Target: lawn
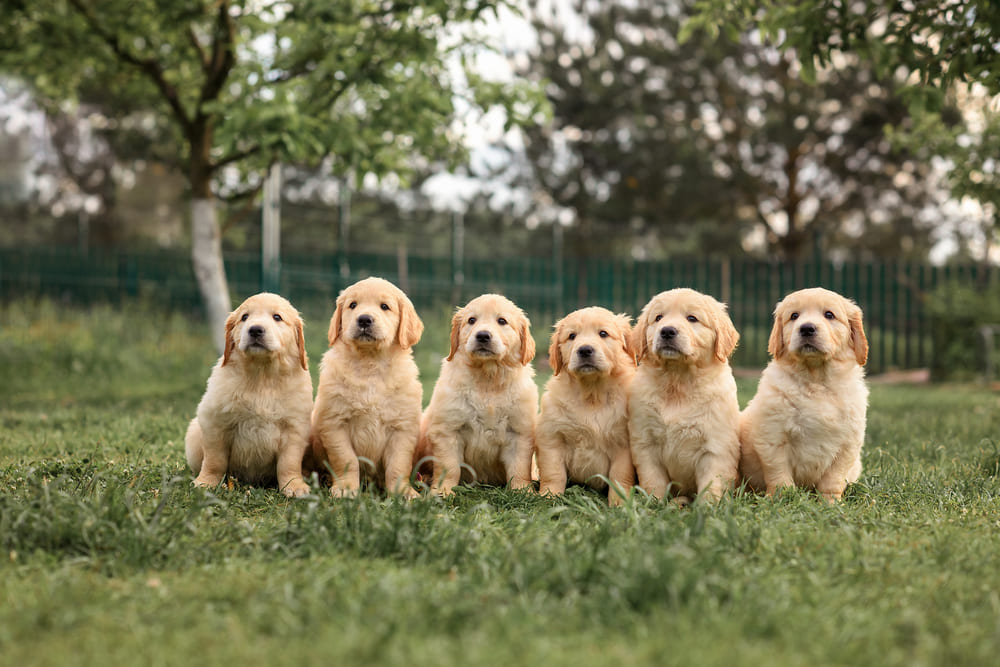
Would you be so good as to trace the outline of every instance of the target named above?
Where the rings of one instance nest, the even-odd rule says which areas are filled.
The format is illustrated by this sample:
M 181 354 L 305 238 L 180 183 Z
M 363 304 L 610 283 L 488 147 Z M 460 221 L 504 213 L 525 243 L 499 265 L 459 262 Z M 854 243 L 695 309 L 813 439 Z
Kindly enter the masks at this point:
M 1000 396 L 973 385 L 919 387 L 873 385 L 862 478 L 836 507 L 796 491 L 775 499 L 737 496 L 716 507 L 679 508 L 641 498 L 611 511 L 597 495 L 577 487 L 558 500 L 502 489 L 463 489 L 452 499 L 403 502 L 369 493 L 354 501 L 335 501 L 323 493 L 295 502 L 272 490 L 239 486 L 214 493 L 193 489 L 183 459 L 183 435 L 215 357 L 196 318 L 132 303 L 125 311 L 99 307 L 86 313 L 51 303 L 0 305 L 0 665 L 233 663 L 451 664 L 548 664 L 995 665 L 1000 644 Z M 416 352 L 429 390 L 447 342 L 447 314 L 434 318 Z M 329 313 L 308 317 L 307 340 L 315 379 Z M 753 382 L 740 382 L 741 403 L 752 396 Z M 548 323 L 536 323 L 536 336 L 542 345 Z

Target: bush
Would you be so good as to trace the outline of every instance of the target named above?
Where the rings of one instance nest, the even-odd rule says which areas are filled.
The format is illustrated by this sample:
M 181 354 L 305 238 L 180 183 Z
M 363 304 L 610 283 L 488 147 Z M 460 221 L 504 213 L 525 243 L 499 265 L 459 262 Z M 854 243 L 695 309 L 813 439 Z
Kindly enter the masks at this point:
M 987 324 L 1000 324 L 1000 286 L 994 285 L 983 288 L 952 282 L 938 287 L 929 294 L 926 305 L 927 311 L 931 317 L 933 349 L 931 365 L 931 376 L 933 380 L 969 380 L 980 374 L 985 366 L 984 350 L 979 331 L 981 326 Z

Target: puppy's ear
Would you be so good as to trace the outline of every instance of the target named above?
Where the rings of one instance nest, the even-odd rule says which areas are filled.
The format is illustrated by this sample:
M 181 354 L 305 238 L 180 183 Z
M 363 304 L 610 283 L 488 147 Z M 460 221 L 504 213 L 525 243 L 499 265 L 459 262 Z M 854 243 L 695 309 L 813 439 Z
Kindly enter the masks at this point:
M 778 359 L 784 355 L 786 350 L 786 344 L 783 338 L 783 322 L 784 318 L 782 304 L 780 301 L 776 307 L 774 313 L 774 324 L 769 338 L 768 347 L 768 352 L 773 358 Z
M 619 333 L 624 343 L 624 350 L 634 365 L 637 364 L 637 348 L 633 336 L 633 332 L 629 316 L 624 314 L 620 314 L 616 316 L 616 325 Z
M 447 360 L 451 361 L 458 350 L 460 342 L 460 332 L 463 320 L 464 320 L 464 310 L 460 309 L 455 312 L 452 318 L 450 336 L 450 351 Z
M 397 300 L 397 306 L 399 314 L 399 326 L 397 334 L 397 339 L 401 348 L 405 350 L 410 348 L 420 340 L 424 329 L 424 326 L 415 309 L 412 303 L 405 294 L 401 293 Z
M 646 356 L 648 349 L 646 330 L 649 324 L 649 305 L 647 304 L 631 331 L 630 337 L 632 349 L 637 360 L 641 360 Z
M 526 365 L 532 361 L 536 352 L 536 344 L 530 332 L 530 320 L 522 313 L 520 319 L 521 319 L 519 331 L 521 342 L 521 350 L 520 361 L 522 365 Z
M 302 369 L 308 371 L 309 369 L 304 337 L 304 323 L 300 316 L 296 315 L 294 319 L 299 361 Z
M 225 325 L 225 342 L 222 365 L 225 366 L 229 361 L 235 349 L 236 344 L 233 339 L 233 335 L 237 322 L 237 312 L 233 311 L 227 318 Z
M 549 359 L 549 363 L 553 371 L 554 375 L 558 376 L 564 366 L 564 362 L 561 355 L 561 351 L 559 341 L 562 334 L 562 319 L 554 325 L 554 330 L 552 334 L 548 353 Z
M 737 346 L 740 336 L 727 312 L 725 304 L 718 303 L 718 311 L 715 317 L 716 340 L 715 349 L 715 356 L 719 362 L 725 362 L 733 353 Z
M 853 349 L 858 364 L 863 366 L 867 361 L 869 347 L 863 326 L 863 316 L 861 308 L 852 302 L 848 309 L 848 319 L 851 333 L 850 336 L 850 342 Z
M 337 298 L 333 315 L 332 315 L 328 332 L 328 342 L 331 348 L 343 332 L 343 311 L 345 307 L 346 297 L 346 293 L 342 292 Z

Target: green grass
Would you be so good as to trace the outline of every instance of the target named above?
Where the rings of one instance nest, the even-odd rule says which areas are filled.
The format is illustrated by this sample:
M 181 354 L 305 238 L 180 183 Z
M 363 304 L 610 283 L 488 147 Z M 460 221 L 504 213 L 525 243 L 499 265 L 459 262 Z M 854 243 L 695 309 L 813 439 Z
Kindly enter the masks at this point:
M 873 386 L 863 480 L 834 508 L 798 491 L 773 499 L 740 496 L 714 507 L 677 508 L 641 498 L 613 511 L 595 493 L 576 487 L 558 501 L 496 488 L 463 489 L 452 499 L 403 503 L 372 494 L 337 502 L 323 493 L 295 502 L 270 489 L 194 490 L 183 460 L 183 436 L 214 358 L 199 324 L 137 304 L 123 311 L 100 308 L 85 314 L 47 304 L 0 307 L 0 663 L 13 665 L 230 663 L 505 664 L 539 661 L 556 664 L 993 665 L 1000 650 L 1000 438 L 1000 396 L 971 385 L 928 387 Z M 447 342 L 447 312 L 433 318 L 416 353 L 429 390 Z M 307 338 L 314 372 L 324 347 L 326 322 L 310 317 Z M 753 382 L 739 383 L 742 403 L 752 396 Z

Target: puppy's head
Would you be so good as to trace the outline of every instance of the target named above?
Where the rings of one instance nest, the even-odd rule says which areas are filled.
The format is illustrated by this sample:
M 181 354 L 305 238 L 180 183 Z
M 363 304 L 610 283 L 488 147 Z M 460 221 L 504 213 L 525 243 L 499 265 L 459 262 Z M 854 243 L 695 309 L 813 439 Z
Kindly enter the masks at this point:
M 564 370 L 576 378 L 606 377 L 628 366 L 635 367 L 636 361 L 632 343 L 629 316 L 617 315 L 602 307 L 589 307 L 572 312 L 555 324 L 549 349 L 549 362 L 556 376 Z
M 348 287 L 339 295 L 327 335 L 331 347 L 340 339 L 353 347 L 379 349 L 396 344 L 405 351 L 420 340 L 424 327 L 409 298 L 397 287 L 384 279 L 372 277 L 360 281 Z
M 794 292 L 785 297 L 775 308 L 773 328 L 769 340 L 768 351 L 776 359 L 790 358 L 798 360 L 822 362 L 833 360 L 852 360 L 863 366 L 867 362 L 868 345 L 863 326 L 862 311 L 854 302 L 834 292 L 821 288 L 810 288 Z
M 308 362 L 305 349 L 303 322 L 297 310 L 285 299 L 275 294 L 263 293 L 249 297 L 227 317 L 225 344 L 222 367 L 238 359 L 242 359 L 262 362 L 285 361 L 299 365 L 303 370 L 308 370 Z
M 725 306 L 710 296 L 685 288 L 678 288 L 658 294 L 645 306 L 633 331 L 633 344 L 640 360 L 644 359 L 663 364 L 672 363 L 701 366 L 714 362 L 725 363 L 735 349 L 740 337 L 731 321 Z
M 494 294 L 487 294 L 475 298 L 456 312 L 452 319 L 450 352 L 447 360 L 451 360 L 458 354 L 468 362 L 475 364 L 492 362 L 508 365 L 527 365 L 535 356 L 535 343 L 530 334 L 530 322 L 522 310 L 505 297 Z

